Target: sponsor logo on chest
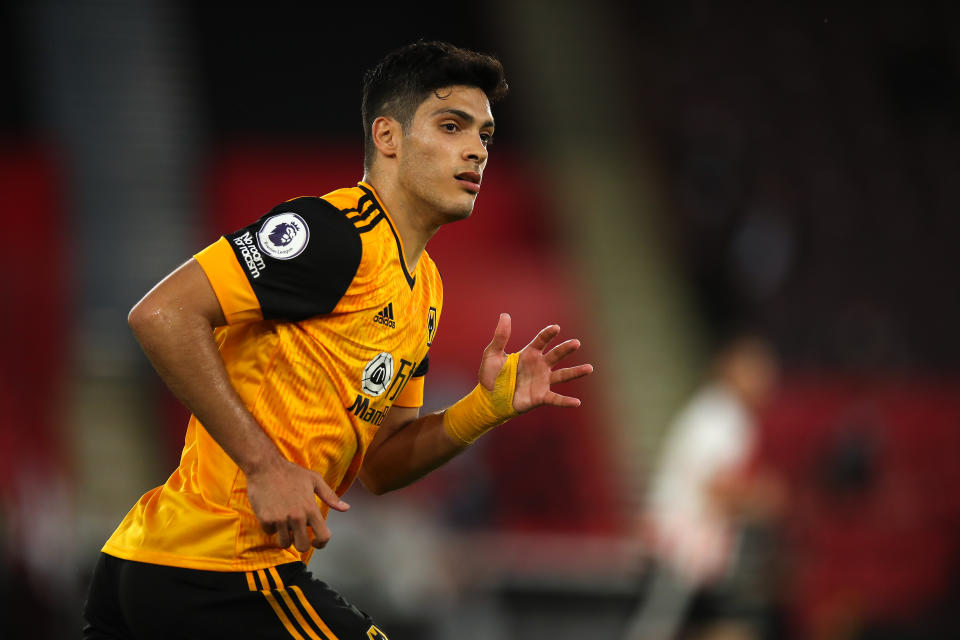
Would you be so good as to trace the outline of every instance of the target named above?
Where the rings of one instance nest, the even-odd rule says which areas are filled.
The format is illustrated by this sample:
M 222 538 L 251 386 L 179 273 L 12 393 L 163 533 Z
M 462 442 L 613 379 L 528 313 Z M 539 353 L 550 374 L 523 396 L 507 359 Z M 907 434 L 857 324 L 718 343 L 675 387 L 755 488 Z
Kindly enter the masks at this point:
M 367 363 L 361 376 L 361 389 L 363 393 L 358 393 L 353 402 L 347 409 L 363 421 L 379 426 L 383 421 L 393 402 L 402 392 L 417 367 L 417 362 L 400 358 L 398 367 L 394 371 L 394 359 L 391 353 L 381 352 Z M 377 408 L 370 398 L 378 398 L 383 396 L 388 404 L 382 408 Z

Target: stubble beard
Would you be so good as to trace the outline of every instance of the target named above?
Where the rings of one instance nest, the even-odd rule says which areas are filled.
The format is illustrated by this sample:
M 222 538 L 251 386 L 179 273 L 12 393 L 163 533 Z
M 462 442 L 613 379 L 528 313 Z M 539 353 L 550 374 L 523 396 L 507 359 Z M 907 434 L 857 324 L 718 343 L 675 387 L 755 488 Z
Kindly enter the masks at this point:
M 476 199 L 476 195 L 449 184 L 435 173 L 425 172 L 419 167 L 408 165 L 401 172 L 401 181 L 406 184 L 407 191 L 414 199 L 419 201 L 424 214 L 430 211 L 429 216 L 436 227 L 469 218 L 473 211 Z M 431 165 L 430 159 L 425 159 L 424 164 Z
M 475 205 L 475 199 L 468 204 L 459 205 L 459 203 L 452 206 L 443 213 L 444 220 L 443 223 L 445 224 L 467 219 L 471 216 Z
M 424 202 L 428 203 L 433 210 L 437 226 L 451 223 L 469 218 L 473 212 L 476 198 L 468 198 L 465 193 L 461 197 L 440 193 L 441 190 L 426 184 L 420 184 L 421 190 L 418 196 Z

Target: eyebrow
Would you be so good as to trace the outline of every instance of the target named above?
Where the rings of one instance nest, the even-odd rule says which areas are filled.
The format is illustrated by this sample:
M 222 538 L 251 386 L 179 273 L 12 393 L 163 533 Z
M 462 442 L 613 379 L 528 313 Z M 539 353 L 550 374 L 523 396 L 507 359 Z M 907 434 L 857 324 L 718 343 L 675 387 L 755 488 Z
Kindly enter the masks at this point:
M 470 114 L 459 109 L 451 108 L 446 108 L 444 109 L 440 109 L 434 112 L 434 116 L 446 113 L 454 115 L 460 118 L 469 124 L 475 123 L 476 118 Z M 482 124 L 480 128 L 495 128 L 495 124 L 493 119 L 489 119 Z

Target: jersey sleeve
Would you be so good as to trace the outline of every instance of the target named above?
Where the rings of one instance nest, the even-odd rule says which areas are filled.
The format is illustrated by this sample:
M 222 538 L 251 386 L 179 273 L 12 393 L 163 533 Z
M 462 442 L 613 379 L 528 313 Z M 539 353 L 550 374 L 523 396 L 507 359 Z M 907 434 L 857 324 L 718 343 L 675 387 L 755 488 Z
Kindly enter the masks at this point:
M 393 404 L 396 406 L 411 408 L 423 406 L 424 385 L 425 376 L 429 368 L 429 355 L 427 355 L 414 372 L 411 378 Z
M 354 226 L 335 206 L 319 198 L 303 197 L 278 205 L 254 224 L 227 235 L 195 256 L 211 282 L 229 324 L 260 319 L 300 320 L 332 311 L 348 288 L 356 273 L 362 257 L 362 242 Z

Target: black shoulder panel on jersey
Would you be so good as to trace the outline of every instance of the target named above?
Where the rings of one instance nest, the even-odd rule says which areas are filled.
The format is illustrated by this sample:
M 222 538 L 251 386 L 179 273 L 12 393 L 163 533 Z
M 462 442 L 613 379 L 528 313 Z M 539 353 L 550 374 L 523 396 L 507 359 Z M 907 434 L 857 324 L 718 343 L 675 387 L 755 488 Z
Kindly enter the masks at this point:
M 282 319 L 295 321 L 330 312 L 334 309 L 354 278 L 362 258 L 362 242 L 355 227 L 339 209 L 321 198 L 303 197 L 278 205 L 254 224 L 224 237 L 230 242 L 259 302 L 265 319 Z
M 412 377 L 421 377 L 427 374 L 429 367 L 429 354 L 427 354 L 418 366 L 414 372 Z

